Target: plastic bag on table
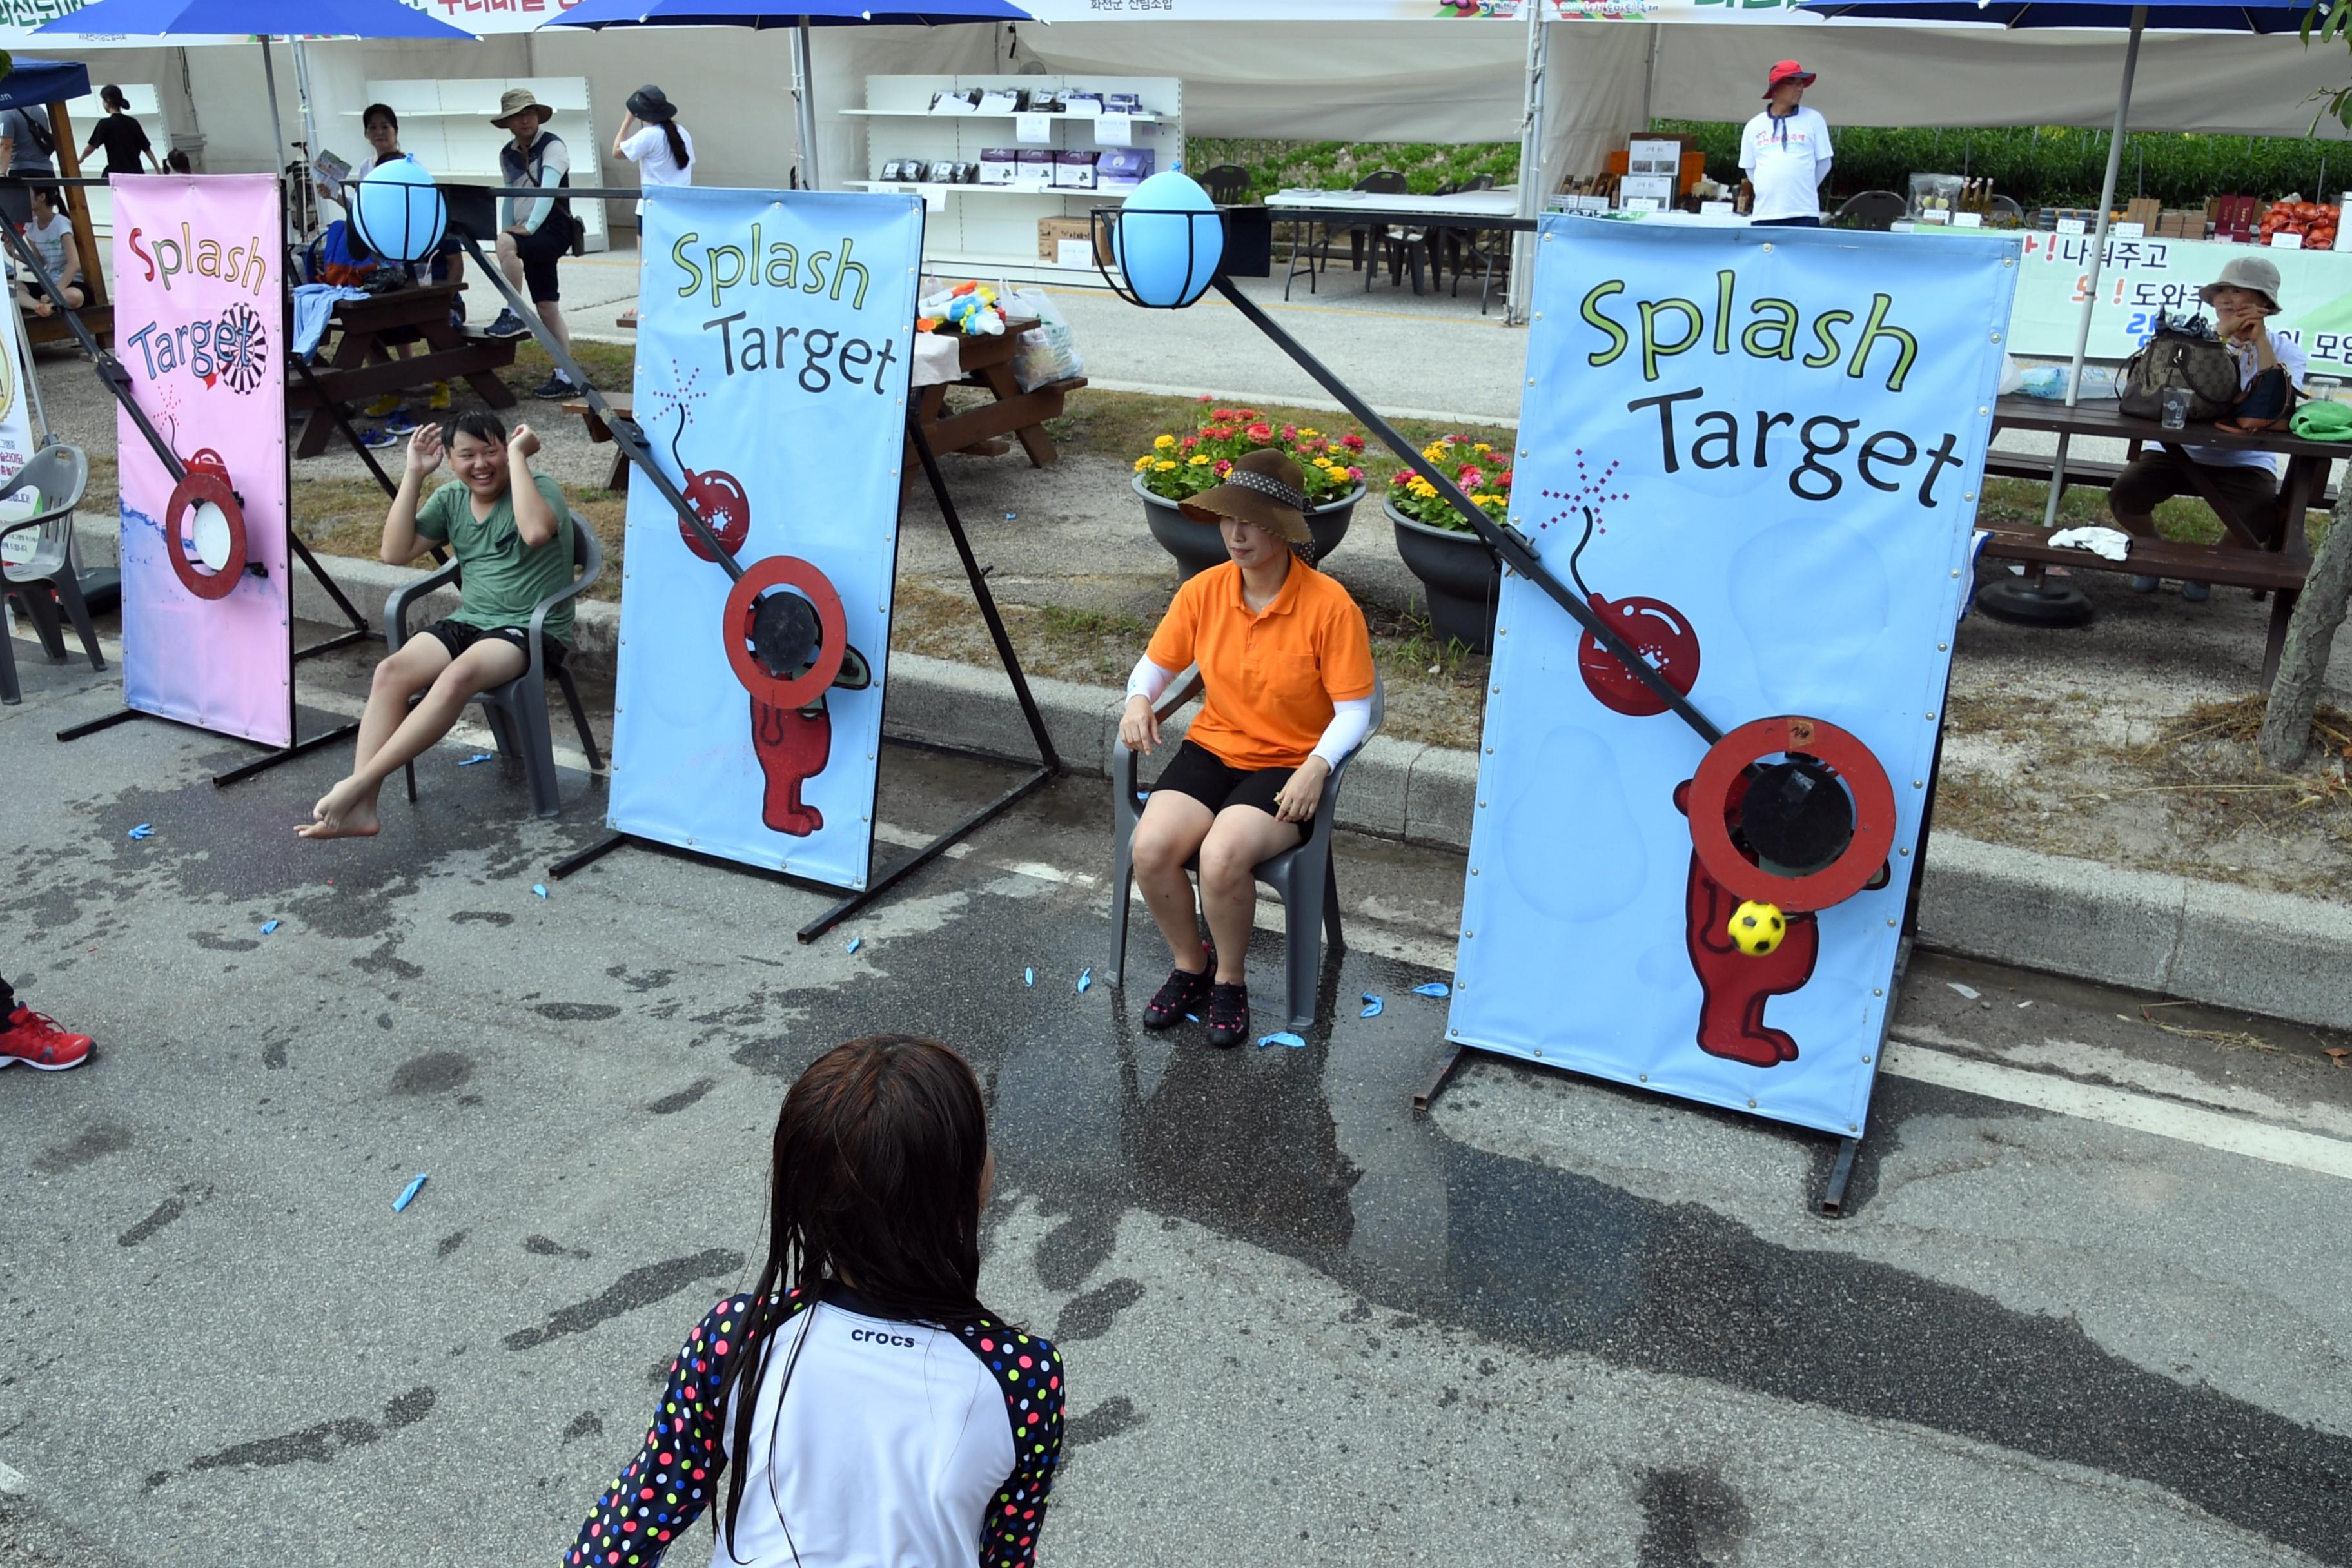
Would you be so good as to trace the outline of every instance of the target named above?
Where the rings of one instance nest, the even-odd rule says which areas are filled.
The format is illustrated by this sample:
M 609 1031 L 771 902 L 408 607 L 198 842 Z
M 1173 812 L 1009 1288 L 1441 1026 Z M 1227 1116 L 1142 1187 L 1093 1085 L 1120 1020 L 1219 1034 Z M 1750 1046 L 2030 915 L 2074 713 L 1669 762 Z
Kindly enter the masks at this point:
M 1038 325 L 1021 333 L 1013 368 L 1017 385 L 1024 394 L 1056 381 L 1076 378 L 1084 374 L 1084 365 L 1068 322 L 1042 288 L 1018 289 L 1004 300 L 1008 315 L 1013 318 L 1034 318 Z

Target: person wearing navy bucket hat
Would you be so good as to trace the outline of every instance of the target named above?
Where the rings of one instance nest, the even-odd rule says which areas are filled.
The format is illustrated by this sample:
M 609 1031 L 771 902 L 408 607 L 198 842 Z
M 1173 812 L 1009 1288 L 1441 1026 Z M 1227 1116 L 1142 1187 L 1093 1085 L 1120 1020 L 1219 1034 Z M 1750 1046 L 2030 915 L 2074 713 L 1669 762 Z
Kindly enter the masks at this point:
M 625 118 L 613 144 L 613 154 L 638 165 L 641 186 L 691 184 L 692 139 L 676 121 L 677 110 L 659 86 L 647 84 L 626 99 Z M 635 209 L 641 218 L 645 205 L 640 199 Z
M 1768 75 L 1766 110 L 1751 118 L 1744 129 L 1739 160 L 1751 189 L 1750 218 L 1758 226 L 1821 226 L 1819 189 L 1833 162 L 1830 129 L 1823 115 L 1801 103 L 1802 95 L 1817 78 L 1794 60 L 1775 62 Z
M 1255 907 L 1254 867 L 1303 842 L 1331 771 L 1369 732 L 1375 678 L 1365 616 L 1343 585 L 1315 569 L 1301 469 L 1282 452 L 1260 448 L 1234 458 L 1220 483 L 1181 504 L 1186 518 L 1221 529 L 1230 559 L 1185 581 L 1132 674 L 1119 735 L 1133 752 L 1151 752 L 1161 741 L 1154 703 L 1182 668 L 1197 665 L 1203 683 L 1202 708 L 1150 793 L 1131 840 L 1134 879 L 1171 949 L 1175 968 L 1144 1009 L 1143 1026 L 1157 1031 L 1204 1012 L 1212 1046 L 1230 1047 L 1251 1037 L 1244 964 Z M 1198 856 L 1199 906 L 1186 866 Z M 1199 922 L 1204 915 L 1212 942 L 1202 943 Z

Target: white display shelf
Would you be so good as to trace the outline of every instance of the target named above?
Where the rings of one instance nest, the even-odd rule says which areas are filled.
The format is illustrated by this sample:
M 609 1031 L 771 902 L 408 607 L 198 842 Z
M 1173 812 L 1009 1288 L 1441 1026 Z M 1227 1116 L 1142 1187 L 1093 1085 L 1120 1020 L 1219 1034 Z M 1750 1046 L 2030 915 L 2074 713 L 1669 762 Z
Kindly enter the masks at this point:
M 1029 111 L 951 113 L 919 109 L 866 109 L 839 110 L 843 115 L 866 117 L 914 118 L 946 121 L 1019 119 Z M 1038 116 L 1049 121 L 1090 121 L 1107 116 L 1093 116 L 1063 112 L 1047 112 Z M 1162 122 L 1163 117 L 1153 113 L 1136 113 L 1127 116 L 1133 124 L 1155 124 Z
M 545 127 L 564 141 L 572 161 L 571 180 L 574 186 L 602 186 L 604 183 L 588 79 L 584 77 L 371 80 L 365 84 L 369 101 L 384 103 L 400 118 L 401 146 L 441 180 L 503 185 L 499 149 L 511 141 L 509 133 L 488 123 L 509 87 L 524 87 L 556 114 Z M 585 248 L 594 253 L 610 247 L 604 200 L 575 197 L 571 205 L 585 226 Z M 363 109 L 339 116 L 351 124 L 352 144 L 330 149 L 355 164 L 373 153 L 358 132 Z
M 961 89 L 1078 89 L 1134 94 L 1145 109 L 1129 119 L 1133 146 L 1153 153 L 1155 173 L 1179 166 L 1184 162 L 1181 84 L 1178 79 L 1064 76 L 909 75 L 867 77 L 866 106 L 835 111 L 862 124 L 866 142 L 866 169 L 870 177 L 892 161 L 980 163 L 982 151 L 1008 146 L 1045 146 L 1057 151 L 1105 148 L 1089 133 L 1098 116 L 1053 113 L 1045 116 L 1054 133 L 1050 143 L 1021 143 L 1013 139 L 1013 113 L 934 114 L 929 107 L 936 92 Z M 1065 267 L 1037 257 L 1039 219 L 1086 217 L 1090 208 L 1121 203 L 1129 190 L 866 179 L 837 182 L 847 187 L 938 195 L 926 216 L 925 265 L 934 272 L 1007 280 L 1100 285 L 1100 275 L 1094 267 Z M 950 200 L 976 195 L 986 200 Z

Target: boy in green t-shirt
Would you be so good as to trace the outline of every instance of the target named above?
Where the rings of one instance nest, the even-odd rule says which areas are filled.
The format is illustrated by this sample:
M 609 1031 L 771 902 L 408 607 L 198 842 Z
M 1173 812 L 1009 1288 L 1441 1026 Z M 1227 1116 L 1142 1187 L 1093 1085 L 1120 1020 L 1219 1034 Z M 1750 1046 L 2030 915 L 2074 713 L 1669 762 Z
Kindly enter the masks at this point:
M 529 468 L 540 440 L 525 425 L 509 434 L 495 415 L 468 409 L 442 426 L 426 424 L 411 437 L 402 484 L 388 510 L 379 555 L 387 564 L 406 564 L 432 544 L 447 543 L 462 570 L 462 605 L 455 616 L 433 625 L 377 665 L 359 731 L 353 772 L 317 802 L 311 821 L 297 827 L 307 839 L 372 836 L 379 831 L 377 795 L 384 779 L 439 742 L 478 693 L 514 680 L 528 669 L 527 632 L 537 604 L 574 580 L 572 521 L 560 485 Z M 551 670 L 562 664 L 573 616 L 568 601 L 551 611 L 542 627 L 542 667 Z M 424 482 L 446 455 L 457 479 L 419 504 Z

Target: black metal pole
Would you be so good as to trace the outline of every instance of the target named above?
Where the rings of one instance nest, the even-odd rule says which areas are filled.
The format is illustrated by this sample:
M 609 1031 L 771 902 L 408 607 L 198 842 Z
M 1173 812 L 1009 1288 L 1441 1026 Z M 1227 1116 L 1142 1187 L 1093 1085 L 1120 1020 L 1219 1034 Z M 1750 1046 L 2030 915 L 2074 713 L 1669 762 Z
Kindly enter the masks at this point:
M 940 507 L 1002 662 L 1009 677 L 1045 767 L 1053 773 L 1061 772 L 1061 762 L 983 574 L 978 563 L 913 401 L 909 402 L 908 424 L 908 438 L 918 455 L 936 501 Z
M 131 395 L 129 375 L 112 353 L 100 343 L 80 319 L 77 310 L 65 303 L 62 290 L 31 246 L 13 224 L 0 223 L 0 237 L 58 308 L 83 351 L 90 356 L 99 377 L 132 420 L 175 484 L 186 476 L 186 468 Z
M 1509 569 L 1536 583 L 1604 648 L 1711 747 L 1725 734 L 1548 567 L 1517 529 L 1496 523 L 1441 471 L 1428 471 L 1423 474 Z M 1422 472 L 1429 468 L 1419 450 L 1249 299 L 1231 279 L 1220 273 L 1211 285 L 1404 461 Z
M 593 413 L 607 426 L 623 455 L 645 473 L 733 582 L 740 580 L 745 570 L 659 467 L 643 444 L 634 420 L 617 416 L 564 347 L 553 336 L 530 307 L 511 287 L 471 232 L 461 227 L 454 231 L 511 310 L 522 321 L 559 370 L 579 389 Z

